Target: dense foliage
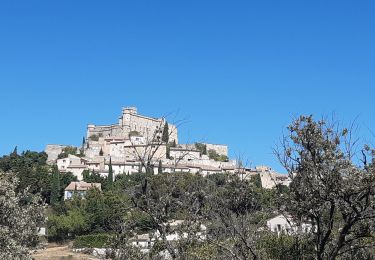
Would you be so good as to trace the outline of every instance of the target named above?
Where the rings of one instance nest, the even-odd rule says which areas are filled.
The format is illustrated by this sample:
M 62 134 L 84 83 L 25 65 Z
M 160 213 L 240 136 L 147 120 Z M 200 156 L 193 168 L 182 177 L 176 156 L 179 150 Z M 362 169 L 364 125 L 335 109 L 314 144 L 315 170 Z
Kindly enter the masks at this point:
M 222 155 L 218 154 L 215 150 L 211 149 L 210 150 L 209 148 L 208 153 L 209 158 L 214 160 L 217 161 L 227 162 L 229 159 L 226 155 Z
M 107 234 L 89 234 L 91 235 L 87 235 L 79 236 L 74 240 L 73 247 L 78 248 L 105 248 L 109 246 L 110 244 L 111 236 Z
M 62 152 L 58 155 L 58 159 L 65 158 L 69 157 L 67 156 L 70 155 L 81 155 L 79 154 L 78 153 L 78 148 L 76 147 L 70 146 L 66 146 L 68 147 L 63 148 Z
M 16 188 L 19 184 L 18 179 L 11 173 L 5 173 L 0 170 L 0 259 L 31 259 L 30 250 L 36 248 L 39 243 L 39 239 L 37 235 L 38 227 L 41 227 L 45 220 L 44 209 L 44 205 L 39 196 L 29 193 L 27 188 L 20 192 L 16 192 Z

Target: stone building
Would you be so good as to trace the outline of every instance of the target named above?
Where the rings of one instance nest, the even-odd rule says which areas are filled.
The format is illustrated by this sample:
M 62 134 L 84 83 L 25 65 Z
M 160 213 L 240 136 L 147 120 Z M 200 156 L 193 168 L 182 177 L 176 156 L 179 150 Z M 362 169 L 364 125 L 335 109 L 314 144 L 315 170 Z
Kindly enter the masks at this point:
M 99 190 L 101 190 L 101 184 L 99 183 L 87 183 L 83 181 L 78 181 L 80 182 L 72 182 L 65 188 L 64 193 L 64 200 L 66 200 L 70 199 L 75 195 L 79 196 L 83 198 L 86 196 L 87 191 L 91 189 L 96 188 Z
M 178 131 L 176 126 L 168 123 L 168 143 L 163 140 L 164 127 L 167 122 L 165 118 L 154 118 L 138 114 L 136 107 L 124 107 L 117 123 L 109 125 L 100 125 L 88 124 L 87 129 L 87 135 L 83 146 L 76 149 L 79 153 L 83 152 L 84 157 L 71 154 L 63 154 L 66 158 L 57 159 L 67 145 L 47 145 L 48 163 L 57 163 L 58 169 L 62 172 L 72 172 L 79 180 L 83 179 L 83 170 L 95 171 L 103 176 L 108 176 L 109 162 L 111 161 L 114 177 L 120 174 L 130 174 L 146 171 L 145 167 L 146 163 L 157 174 L 161 163 L 163 172 L 184 172 L 196 174 L 208 175 L 223 172 L 238 174 L 243 178 L 249 178 L 256 174 L 260 174 L 263 187 L 268 188 L 274 187 L 277 183 L 288 184 L 288 176 L 278 174 L 267 167 L 258 167 L 254 169 L 238 169 L 236 160 L 228 160 L 228 149 L 226 145 L 206 143 L 179 144 Z M 216 152 L 214 157 L 212 151 Z
M 77 156 L 69 154 L 66 158 L 57 159 L 56 163 L 59 171 L 63 173 L 66 172 L 70 172 L 77 177 L 78 180 L 82 180 L 83 177 L 82 174 L 84 170 L 88 169 L 87 160 L 88 159 L 81 158 Z
M 277 186 L 275 185 L 282 185 L 289 186 L 289 185 L 291 181 L 287 174 L 281 174 L 277 173 L 270 168 L 271 167 L 263 166 L 259 166 L 255 168 L 257 169 L 256 170 L 260 175 L 262 187 L 266 189 L 271 189 L 275 187 Z
M 268 220 L 267 221 L 267 227 L 271 232 L 275 232 L 279 235 L 283 233 L 291 235 L 297 233 L 308 233 L 312 231 L 313 225 L 312 224 L 308 222 L 304 222 L 297 224 L 293 219 L 291 216 L 287 216 L 283 215 L 280 214 Z
M 144 137 L 148 140 L 157 139 L 161 139 L 164 127 L 167 122 L 164 118 L 154 118 L 141 115 L 137 113 L 137 108 L 133 107 L 126 107 L 122 109 L 122 114 L 120 115 L 118 124 L 106 125 L 99 125 L 89 124 L 87 128 L 87 138 L 94 137 L 116 137 L 125 139 L 129 137 L 132 133 L 140 135 Z M 178 138 L 177 127 L 172 124 L 168 124 L 169 130 L 169 141 L 178 143 Z
M 62 153 L 64 148 L 68 147 L 67 146 L 67 145 L 52 144 L 48 144 L 45 149 L 46 154 L 47 152 L 48 157 L 47 162 L 49 163 L 53 163 L 58 159 L 58 155 Z

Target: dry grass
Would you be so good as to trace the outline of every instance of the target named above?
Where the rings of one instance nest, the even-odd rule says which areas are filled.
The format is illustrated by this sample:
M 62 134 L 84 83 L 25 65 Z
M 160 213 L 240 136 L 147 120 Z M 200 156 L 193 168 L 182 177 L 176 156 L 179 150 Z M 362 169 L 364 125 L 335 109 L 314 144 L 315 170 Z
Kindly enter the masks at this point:
M 39 250 L 32 255 L 35 260 L 93 260 L 100 259 L 93 256 L 73 252 L 69 246 L 67 245 L 63 245 L 49 244 L 46 249 L 42 250 Z

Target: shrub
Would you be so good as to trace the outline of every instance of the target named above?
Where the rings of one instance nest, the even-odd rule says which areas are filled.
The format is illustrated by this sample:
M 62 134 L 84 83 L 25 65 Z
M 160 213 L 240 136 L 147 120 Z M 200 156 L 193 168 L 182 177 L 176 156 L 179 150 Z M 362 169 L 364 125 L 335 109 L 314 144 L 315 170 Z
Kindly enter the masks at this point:
M 134 136 L 138 136 L 141 134 L 137 131 L 134 130 L 129 132 L 129 137 Z
M 226 155 L 222 155 L 218 154 L 215 150 L 211 149 L 209 151 L 208 149 L 208 154 L 210 159 L 212 159 L 216 161 L 226 162 L 230 160 L 229 159 Z
M 95 134 L 92 135 L 88 138 L 93 141 L 98 141 L 99 140 L 99 136 Z
M 49 239 L 52 241 L 61 241 L 66 239 L 70 237 L 74 237 L 78 235 L 84 234 L 89 228 L 88 221 L 87 217 L 83 211 L 79 209 L 73 209 L 62 215 L 57 215 L 53 214 L 49 216 L 47 222 L 49 234 Z
M 67 158 L 69 154 L 72 155 L 77 155 L 77 147 L 70 146 L 66 146 L 68 147 L 63 148 L 62 152 L 58 155 L 58 159 Z
M 207 148 L 206 144 L 199 143 L 195 143 L 195 148 L 201 152 L 201 154 L 202 154 L 206 155 L 207 153 Z
M 113 237 L 111 235 L 102 233 L 103 234 L 96 234 L 84 235 L 76 237 L 76 238 L 73 243 L 73 247 L 76 248 L 104 248 L 109 245 L 111 237 Z

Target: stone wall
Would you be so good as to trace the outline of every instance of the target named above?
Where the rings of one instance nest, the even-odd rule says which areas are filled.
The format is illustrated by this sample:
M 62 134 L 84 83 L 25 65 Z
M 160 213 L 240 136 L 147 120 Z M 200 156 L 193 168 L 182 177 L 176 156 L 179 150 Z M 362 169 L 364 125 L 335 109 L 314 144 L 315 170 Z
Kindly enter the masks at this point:
M 58 156 L 67 145 L 49 144 L 48 144 L 45 149 L 46 154 L 47 152 L 48 157 L 47 162 L 49 163 L 53 163 L 57 161 Z
M 96 135 L 99 137 L 119 136 L 123 136 L 124 134 L 120 126 L 118 125 L 104 125 L 104 126 L 89 124 L 87 127 L 87 138 L 90 142 L 90 136 Z
M 119 123 L 111 125 L 99 125 L 89 124 L 87 127 L 87 137 L 90 142 L 90 136 L 95 135 L 105 137 L 120 137 L 127 138 L 130 132 L 135 131 L 139 133 L 143 136 L 149 141 L 153 138 L 158 136 L 160 139 L 162 136 L 162 132 L 164 128 L 166 121 L 164 118 L 153 118 L 137 114 L 137 109 L 133 107 L 126 107 L 128 108 L 123 108 L 122 113 L 119 119 Z M 176 126 L 172 124 L 169 124 L 170 141 L 174 141 L 178 144 L 178 131 Z
M 227 145 L 213 144 L 203 143 L 205 144 L 207 148 L 207 153 L 210 150 L 215 150 L 218 154 L 228 156 L 228 149 Z

